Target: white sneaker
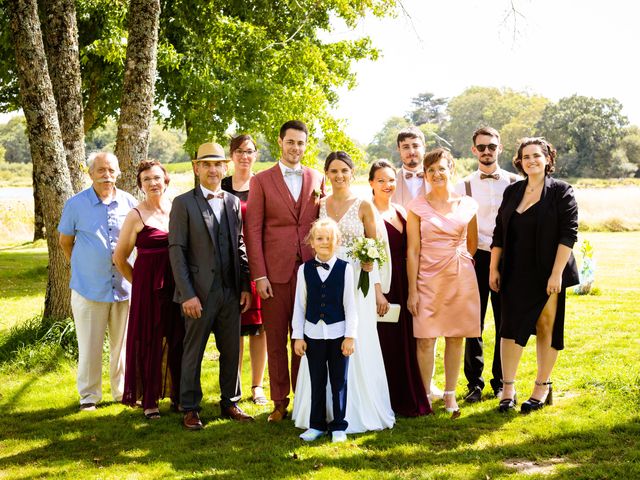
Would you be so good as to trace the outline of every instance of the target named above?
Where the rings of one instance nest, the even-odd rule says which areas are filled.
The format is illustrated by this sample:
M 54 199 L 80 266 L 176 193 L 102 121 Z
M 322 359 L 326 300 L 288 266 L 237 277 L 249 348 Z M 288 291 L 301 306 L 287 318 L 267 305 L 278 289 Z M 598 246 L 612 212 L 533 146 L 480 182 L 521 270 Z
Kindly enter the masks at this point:
M 332 443 L 339 443 L 344 442 L 347 440 L 347 436 L 345 432 L 346 431 L 333 431 L 332 434 Z
M 298 436 L 305 442 L 311 442 L 316 440 L 327 433 L 324 431 L 318 430 L 316 429 L 310 428 Z

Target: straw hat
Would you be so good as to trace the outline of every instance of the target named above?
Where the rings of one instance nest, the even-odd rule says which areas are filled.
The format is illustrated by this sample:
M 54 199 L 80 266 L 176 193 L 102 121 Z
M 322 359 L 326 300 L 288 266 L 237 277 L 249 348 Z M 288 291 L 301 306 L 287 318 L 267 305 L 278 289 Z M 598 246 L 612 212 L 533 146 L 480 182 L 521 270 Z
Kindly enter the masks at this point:
M 198 148 L 197 157 L 191 161 L 194 162 L 205 161 L 218 162 L 226 162 L 230 161 L 226 158 L 223 147 L 217 143 L 204 143 Z

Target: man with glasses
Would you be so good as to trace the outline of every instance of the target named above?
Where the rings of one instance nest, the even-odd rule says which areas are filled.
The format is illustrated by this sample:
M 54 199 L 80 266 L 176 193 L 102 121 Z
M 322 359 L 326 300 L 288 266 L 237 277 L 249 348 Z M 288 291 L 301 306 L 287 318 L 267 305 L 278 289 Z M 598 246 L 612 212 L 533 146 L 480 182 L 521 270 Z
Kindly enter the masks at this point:
M 480 324 L 482 329 L 490 295 L 495 324 L 495 340 L 491 386 L 496 397 L 500 398 L 502 387 L 502 377 L 499 334 L 501 322 L 500 295 L 490 290 L 489 281 L 490 248 L 497 212 L 502 201 L 503 193 L 508 185 L 520 179 L 519 176 L 501 169 L 498 164 L 498 158 L 503 149 L 498 131 L 490 127 L 481 127 L 475 131 L 472 138 L 473 144 L 471 151 L 478 160 L 478 170 L 469 175 L 456 185 L 456 192 L 473 197 L 480 204 L 477 215 L 478 225 L 478 249 L 474 256 L 476 273 L 481 299 Z M 482 374 L 484 365 L 482 337 L 465 339 L 464 372 L 468 382 L 468 393 L 464 401 L 475 403 L 481 400 L 484 381 Z
M 425 193 L 425 187 L 423 167 L 423 161 L 425 153 L 425 138 L 423 132 L 414 126 L 410 126 L 401 130 L 398 134 L 397 139 L 397 146 L 403 166 L 397 171 L 396 190 L 392 198 L 392 202 L 397 203 L 404 207 L 414 198 Z

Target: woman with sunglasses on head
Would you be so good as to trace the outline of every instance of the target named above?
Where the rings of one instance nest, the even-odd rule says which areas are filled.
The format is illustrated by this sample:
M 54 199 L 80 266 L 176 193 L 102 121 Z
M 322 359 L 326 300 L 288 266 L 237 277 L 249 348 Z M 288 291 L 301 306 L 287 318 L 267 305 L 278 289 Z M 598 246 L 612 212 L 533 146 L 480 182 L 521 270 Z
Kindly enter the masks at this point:
M 455 393 L 463 351 L 463 339 L 480 337 L 480 298 L 473 263 L 473 256 L 477 247 L 478 233 L 476 215 L 479 204 L 469 196 L 462 196 L 454 192 L 452 181 L 455 165 L 454 160 L 450 152 L 442 148 L 437 148 L 425 154 L 423 163 L 426 179 L 431 188 L 429 192 L 416 198 L 408 204 L 407 233 L 408 237 L 407 260 L 407 271 L 409 290 L 407 304 L 414 321 L 414 334 L 417 340 L 417 355 L 424 386 L 430 385 L 433 369 L 435 344 L 437 337 L 445 337 L 444 365 L 445 375 L 445 389 L 444 396 L 445 410 L 457 419 L 460 415 Z
M 536 335 L 537 375 L 531 397 L 521 405 L 521 413 L 527 413 L 552 403 L 552 390 L 550 376 L 559 351 L 564 348 L 563 334 L 566 288 L 580 282 L 572 248 L 577 239 L 578 221 L 578 209 L 571 186 L 550 176 L 555 167 L 556 150 L 543 138 L 523 138 L 512 164 L 526 178 L 507 187 L 497 216 L 491 252 L 490 287 L 500 293 L 502 309 L 501 346 L 503 381 L 504 388 L 498 411 L 506 412 L 514 409 L 517 403 L 515 388 L 516 373 L 523 349 L 530 335 Z
M 256 293 L 255 282 L 251 282 L 252 303 L 249 309 L 241 315 L 240 361 L 238 369 L 241 373 L 244 345 L 244 337 L 249 336 L 249 350 L 251 366 L 251 389 L 253 402 L 258 405 L 266 405 L 268 401 L 263 390 L 263 381 L 267 358 L 267 346 L 261 314 L 260 296 Z M 250 181 L 253 175 L 252 170 L 258 155 L 256 142 L 249 134 L 233 137 L 230 142 L 230 152 L 234 167 L 233 174 L 223 179 L 221 183 L 221 188 L 239 198 L 241 206 L 241 213 L 243 218 L 245 217 Z
M 132 285 L 132 291 L 127 331 L 125 379 L 122 403 L 133 407 L 141 403 L 146 419 L 160 419 L 158 400 L 170 394 L 173 409 L 178 410 L 184 324 L 179 305 L 173 301 L 175 285 L 169 258 L 169 246 L 168 233 L 171 202 L 165 192 L 170 180 L 167 171 L 158 161 L 146 160 L 139 163 L 137 175 L 137 186 L 145 194 L 145 199 L 129 212 L 124 222 L 113 256 L 113 260 L 118 270 Z M 138 252 L 133 266 L 128 262 L 134 246 Z
M 370 201 L 358 198 L 350 186 L 355 179 L 355 167 L 352 159 L 345 151 L 330 152 L 325 162 L 324 173 L 331 184 L 332 194 L 320 200 L 319 218 L 329 217 L 337 223 L 341 234 L 341 240 L 336 253 L 337 257 L 350 263 L 354 272 L 354 284 L 357 285 L 361 269 L 370 272 L 370 287 L 366 297 L 357 286 L 355 296 L 358 315 L 358 323 L 355 353 L 350 357 L 348 370 L 346 420 L 348 425 L 345 433 L 357 433 L 394 427 L 395 417 L 391 405 L 384 363 L 376 326 L 376 318 L 382 306 L 388 304 L 382 292 L 377 264 L 363 264 L 349 257 L 346 253 L 353 240 L 358 237 L 377 238 L 375 211 Z M 307 361 L 303 357 L 300 366 L 296 388 L 293 417 L 298 428 L 308 428 L 311 388 Z

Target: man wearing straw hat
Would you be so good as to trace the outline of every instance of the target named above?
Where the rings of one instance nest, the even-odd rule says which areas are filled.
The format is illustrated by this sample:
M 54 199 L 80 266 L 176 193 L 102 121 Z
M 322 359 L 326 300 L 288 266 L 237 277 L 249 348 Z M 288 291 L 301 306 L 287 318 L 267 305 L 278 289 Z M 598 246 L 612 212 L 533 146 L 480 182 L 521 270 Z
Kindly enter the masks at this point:
M 240 327 L 240 313 L 251 305 L 249 270 L 242 233 L 242 222 L 239 199 L 221 190 L 221 181 L 226 175 L 228 161 L 221 146 L 216 143 L 205 143 L 200 146 L 192 167 L 201 184 L 174 199 L 170 216 L 169 235 L 170 258 L 176 285 L 174 300 L 181 304 L 185 323 L 184 351 L 182 361 L 180 395 L 180 406 L 184 412 L 183 425 L 188 430 L 198 430 L 203 427 L 199 415 L 202 392 L 200 380 L 201 365 L 209 335 L 213 331 L 220 358 L 219 378 L 221 395 L 221 417 L 243 422 L 254 420 L 236 405 L 241 396 L 238 372 Z

